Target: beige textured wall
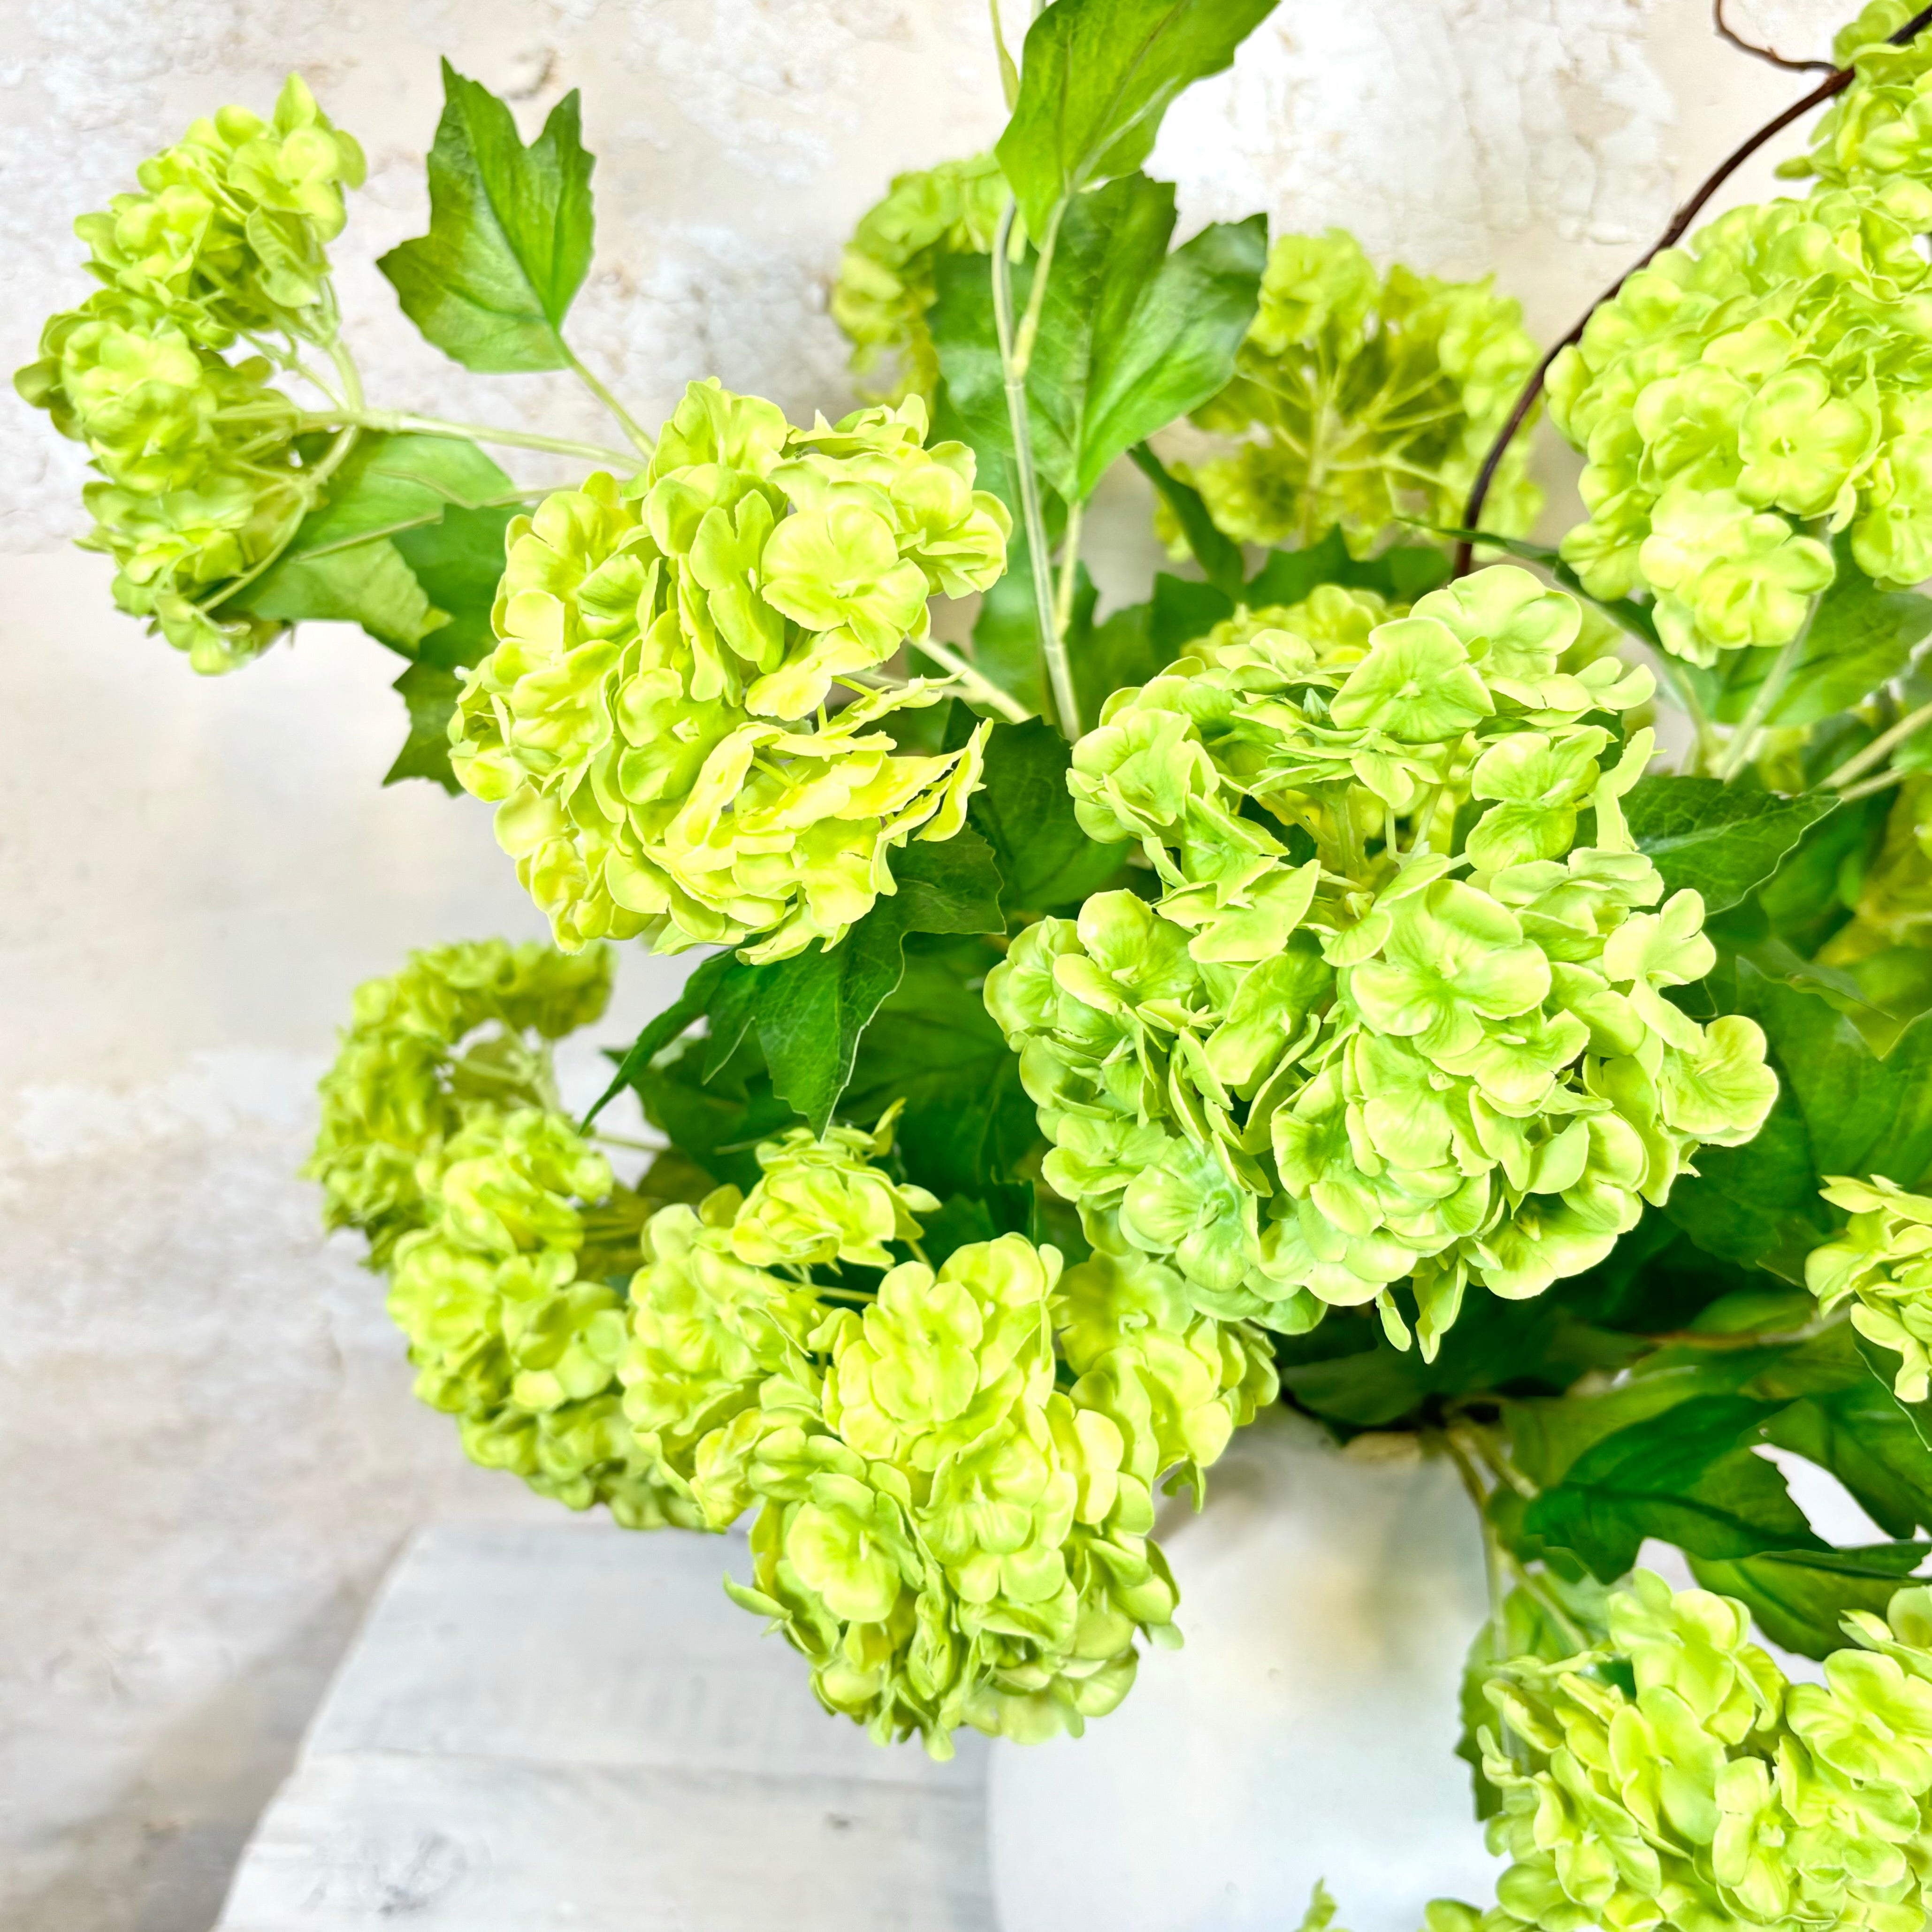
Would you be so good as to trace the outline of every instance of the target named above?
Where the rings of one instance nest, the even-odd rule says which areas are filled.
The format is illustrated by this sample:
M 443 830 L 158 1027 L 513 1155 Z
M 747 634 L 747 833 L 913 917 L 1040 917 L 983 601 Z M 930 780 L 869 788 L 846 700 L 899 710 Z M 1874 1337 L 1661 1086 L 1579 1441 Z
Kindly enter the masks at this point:
M 478 808 L 418 785 L 376 789 L 398 734 L 392 664 L 357 634 L 320 628 L 233 679 L 206 683 L 107 608 L 100 562 L 61 548 L 77 528 L 77 454 L 9 398 L 0 418 L 1 640 L 5 754 L 0 768 L 0 1932 L 197 1932 L 374 1576 L 407 1528 L 437 1511 L 535 1509 L 512 1485 L 464 1466 L 444 1422 L 411 1406 L 399 1348 L 349 1246 L 320 1243 L 310 1190 L 291 1177 L 310 1129 L 308 1094 L 351 986 L 418 942 L 535 927 Z M 0 357 L 26 360 L 40 316 L 82 286 L 67 224 L 191 116 L 232 99 L 265 104 L 292 64 L 370 147 L 373 174 L 340 251 L 353 338 L 382 400 L 602 433 L 562 378 L 472 381 L 424 348 L 389 304 L 372 259 L 421 225 L 440 51 L 537 117 L 577 85 L 598 167 L 599 260 L 577 314 L 580 343 L 648 416 L 705 373 L 803 410 L 843 400 L 842 346 L 823 311 L 839 239 L 892 171 L 982 146 L 1001 118 L 976 0 L 16 0 L 0 15 Z M 1279 225 L 1352 224 L 1378 254 L 1450 272 L 1496 267 L 1550 334 L 1661 224 L 1680 188 L 1799 84 L 1716 46 L 1701 0 L 1286 0 L 1236 66 L 1176 110 L 1156 157 L 1194 222 L 1266 207 Z M 1132 491 L 1098 538 L 1118 588 L 1150 562 Z M 607 1039 L 661 1003 L 676 969 L 632 958 Z M 1830 14 L 1815 0 L 1764 0 L 1755 17 L 1802 46 Z

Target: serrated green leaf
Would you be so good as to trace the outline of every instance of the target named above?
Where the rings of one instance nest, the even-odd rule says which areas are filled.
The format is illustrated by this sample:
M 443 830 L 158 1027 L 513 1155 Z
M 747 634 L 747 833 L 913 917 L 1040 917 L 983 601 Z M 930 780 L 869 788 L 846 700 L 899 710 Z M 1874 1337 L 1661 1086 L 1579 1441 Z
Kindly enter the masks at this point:
M 1255 314 L 1266 254 L 1265 218 L 1210 226 L 1169 255 L 1175 212 L 1174 188 L 1136 173 L 1080 197 L 1068 211 L 1054 256 L 1027 382 L 1035 454 L 1042 477 L 1067 500 L 1085 500 L 1117 457 L 1216 394 L 1232 375 L 1235 353 Z M 1016 268 L 1015 301 L 1030 286 L 1036 260 Z
M 1834 794 L 1811 793 L 1792 797 L 1726 785 L 1713 778 L 1657 774 L 1643 777 L 1624 800 L 1626 818 L 1639 848 L 1651 857 L 1664 880 L 1666 893 L 1688 887 L 1702 894 L 1708 914 L 1734 906 L 1772 875 L 1809 827 L 1836 809 L 1840 801 Z
M 579 1130 L 586 1132 L 599 1114 L 626 1088 L 632 1085 L 652 1060 L 707 1013 L 719 986 L 736 961 L 728 950 L 706 957 L 694 969 L 676 1000 L 646 1024 L 618 1062 L 612 1081 L 584 1115 Z
M 1768 1268 L 1788 1280 L 1802 1282 L 1804 1255 L 1832 1232 L 1832 1220 L 1817 1192 L 1828 1175 L 1883 1173 L 1910 1188 L 1932 1167 L 1932 1013 L 1906 1024 L 1884 1058 L 1876 1054 L 1851 1021 L 1816 994 L 1771 981 L 1747 962 L 1737 959 L 1702 984 L 1718 1010 L 1745 1013 L 1763 1027 L 1780 1092 L 1760 1134 L 1742 1147 L 1701 1148 L 1696 1174 L 1678 1180 L 1666 1208 L 1672 1220 L 1703 1249 L 1730 1260 Z
M 1033 22 L 1024 43 L 1019 91 L 1011 119 L 994 150 L 1031 235 L 1044 235 L 1055 206 L 1091 186 L 1138 168 L 1150 153 L 1166 110 L 1186 87 L 1228 66 L 1240 43 L 1273 9 L 1275 0 L 1054 0 Z
M 1788 1651 L 1820 1659 L 1848 1642 L 1840 1624 L 1846 1612 L 1860 1610 L 1882 1616 L 1891 1598 L 1932 1551 L 1932 1544 L 1900 1542 L 1839 1550 L 1776 1551 L 1730 1560 L 1693 1556 L 1689 1567 L 1702 1588 L 1743 1601 L 1765 1636 Z
M 1071 749 L 1057 731 L 1036 718 L 1022 724 L 997 724 L 987 742 L 982 786 L 970 802 L 970 823 L 989 847 L 1002 881 L 1000 901 L 1008 915 L 1023 916 L 1075 905 L 1105 886 L 1124 864 L 1128 849 L 1124 844 L 1100 844 L 1088 838 L 1078 824 L 1066 782 L 1071 764 Z
M 448 728 L 464 681 L 459 674 L 420 661 L 410 664 L 391 686 L 404 701 L 410 727 L 404 745 L 381 782 L 385 787 L 412 778 L 434 782 L 453 797 L 462 790 L 450 764 Z
M 1713 1394 L 1684 1402 L 1595 1443 L 1576 1459 L 1558 1485 L 1531 1501 L 1522 1516 L 1524 1532 L 1546 1546 L 1570 1551 L 1601 1581 L 1610 1582 L 1632 1568 L 1644 1540 L 1655 1537 L 1698 1557 L 1733 1558 L 1774 1550 L 1822 1550 L 1774 1466 L 1750 1452 L 1775 1406 L 1739 1396 Z
M 1297 550 L 1270 550 L 1247 586 L 1242 599 L 1252 608 L 1299 604 L 1321 585 L 1330 584 L 1375 592 L 1394 602 L 1408 604 L 1448 580 L 1453 563 L 1448 553 L 1432 546 L 1394 544 L 1370 558 L 1357 559 L 1350 554 L 1339 528 L 1330 528 L 1318 542 Z
M 1805 1396 L 1778 1414 L 1767 1426 L 1766 1439 L 1815 1463 L 1834 1475 L 1882 1531 L 1894 1538 L 1909 1537 L 1921 1528 L 1932 1528 L 1932 1455 L 1889 1390 L 1868 1377 L 1847 1388 Z
M 1239 599 L 1244 592 L 1245 565 L 1242 550 L 1215 526 L 1199 491 L 1174 476 L 1144 442 L 1137 444 L 1126 452 L 1174 516 L 1192 554 L 1207 580 L 1231 598 Z
M 594 230 L 590 179 L 594 163 L 581 145 L 578 96 L 574 90 L 554 108 L 538 140 L 525 148 L 508 108 L 479 84 L 462 76 L 444 61 L 445 107 L 428 160 L 432 215 L 429 232 L 382 256 L 377 265 L 395 287 L 403 309 L 430 342 L 466 368 L 481 374 L 552 370 L 570 366 L 560 325 L 590 265 Z
M 993 848 L 970 824 L 949 840 L 911 842 L 894 854 L 890 864 L 897 890 L 895 908 L 904 931 L 927 934 L 1004 933 L 1006 923 L 1000 908 L 1001 879 Z

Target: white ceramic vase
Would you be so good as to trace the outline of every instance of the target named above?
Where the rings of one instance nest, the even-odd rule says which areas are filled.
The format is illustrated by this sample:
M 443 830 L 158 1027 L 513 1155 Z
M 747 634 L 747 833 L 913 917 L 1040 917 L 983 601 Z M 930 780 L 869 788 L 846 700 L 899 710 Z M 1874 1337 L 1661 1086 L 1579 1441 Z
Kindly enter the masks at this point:
M 1440 1461 L 1372 1460 L 1342 1451 L 1306 1420 L 1276 1410 L 1240 1433 L 1210 1474 L 1204 1512 L 1166 1504 L 1160 1534 L 1180 1587 L 1184 1649 L 1145 1655 L 1132 1694 L 1080 1742 L 994 1748 L 989 1797 L 993 1884 L 1003 1931 L 1294 1932 L 1318 1879 L 1326 1881 L 1349 1932 L 1417 1932 L 1430 1898 L 1492 1903 L 1495 1872 L 1472 1811 L 1467 1766 L 1454 1756 L 1461 1661 L 1487 1610 L 1479 1532 L 1453 1468 Z

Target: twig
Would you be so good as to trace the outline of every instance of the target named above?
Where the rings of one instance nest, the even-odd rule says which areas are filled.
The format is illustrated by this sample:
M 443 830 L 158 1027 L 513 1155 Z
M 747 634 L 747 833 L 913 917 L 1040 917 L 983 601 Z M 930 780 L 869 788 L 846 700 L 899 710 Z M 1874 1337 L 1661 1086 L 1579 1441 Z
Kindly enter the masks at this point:
M 1833 62 L 1828 59 L 1795 59 L 1780 55 L 1774 50 L 1748 40 L 1729 26 L 1724 15 L 1724 0 L 1713 0 L 1713 24 L 1718 35 L 1741 51 L 1781 69 L 1792 71 L 1836 71 Z
M 1871 767 L 1880 764 L 1891 752 L 1932 718 L 1932 702 L 1928 702 L 1906 715 L 1858 752 L 1846 759 L 1820 781 L 1822 785 L 1838 788 L 1846 787 Z
M 1762 727 L 1784 694 L 1791 677 L 1802 658 L 1813 624 L 1822 601 L 1822 593 L 1814 597 L 1801 628 L 1781 648 L 1718 765 L 1715 776 L 1728 783 L 1753 756 Z
M 908 647 L 930 658 L 977 699 L 1013 723 L 1024 723 L 1033 714 L 1010 694 L 996 685 L 949 646 L 931 638 L 911 644 Z
M 1660 238 L 1588 308 L 1567 334 L 1540 359 L 1488 452 L 1473 486 L 1462 518 L 1462 527 L 1472 532 L 1480 530 L 1480 517 L 1503 457 L 1533 409 L 1556 356 L 1580 340 L 1596 309 L 1615 297 L 1630 277 L 1680 238 L 1717 190 L 1751 156 L 1790 124 L 1844 89 L 1856 76 L 1856 68 L 1834 68 L 1815 88 L 1767 123 L 1726 158 L 1677 212 Z M 1922 10 L 1888 38 L 1891 44 L 1902 45 L 1911 41 L 1932 20 L 1932 5 Z M 1472 566 L 1473 539 L 1460 542 L 1455 555 L 1454 575 L 1465 575 Z

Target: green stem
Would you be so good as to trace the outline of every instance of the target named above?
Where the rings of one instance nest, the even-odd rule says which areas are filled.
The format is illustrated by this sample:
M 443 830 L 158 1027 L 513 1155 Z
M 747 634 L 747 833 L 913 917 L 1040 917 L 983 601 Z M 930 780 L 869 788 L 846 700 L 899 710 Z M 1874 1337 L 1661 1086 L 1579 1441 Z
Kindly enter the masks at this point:
M 1042 653 L 1059 730 L 1070 741 L 1078 736 L 1080 728 L 1077 699 L 1063 642 L 1057 634 L 1044 518 L 1031 441 L 1023 363 L 1018 359 L 1016 344 L 1010 247 L 1018 205 L 1010 200 L 995 234 L 992 256 L 992 275 L 995 319 L 1012 442 L 1022 526 L 1026 537 Z M 1036 266 L 1034 294 L 1045 280 Z
M 368 410 L 352 403 L 346 410 L 304 412 L 297 418 L 299 428 L 326 428 L 343 424 L 392 434 L 418 434 L 542 451 L 631 469 L 635 464 L 635 453 L 591 443 L 482 424 L 458 422 L 406 412 Z
M 1814 597 L 1802 628 L 1781 649 L 1719 764 L 1715 776 L 1726 783 L 1740 772 L 1753 753 L 1762 725 L 1782 694 L 1802 655 L 1822 597 Z
M 1712 722 L 1694 692 L 1668 653 L 1658 650 L 1654 651 L 1666 685 L 1675 703 L 1691 722 L 1694 734 L 1690 776 L 1702 773 L 1714 733 Z M 1626 635 L 1637 634 L 1627 631 Z
M 1032 715 L 1016 699 L 994 684 L 947 646 L 929 638 L 908 646 L 931 658 L 965 688 L 976 698 L 1013 723 L 1024 723 Z
M 1820 782 L 1823 785 L 1840 788 L 1848 784 L 1882 760 L 1894 749 L 1932 718 L 1932 701 L 1907 714 L 1857 753 L 1846 760 Z
M 1844 788 L 1840 793 L 1840 802 L 1851 802 L 1887 789 L 1901 782 L 1907 775 L 1888 766 L 1876 775 Z
M 1490 1608 L 1490 1660 L 1499 1662 L 1506 1654 L 1505 1603 L 1508 1594 L 1504 1553 L 1486 1509 L 1489 1495 L 1473 1460 L 1451 1432 L 1445 1432 L 1437 1438 L 1453 1462 L 1477 1516 L 1484 1546 L 1486 1581 Z
M 590 1135 L 588 1138 L 596 1143 L 630 1150 L 656 1154 L 664 1151 L 663 1148 L 657 1145 L 620 1136 L 599 1132 Z
M 616 420 L 639 452 L 648 458 L 655 452 L 655 440 L 638 424 L 610 388 L 565 344 L 563 350 L 573 372 Z

